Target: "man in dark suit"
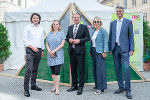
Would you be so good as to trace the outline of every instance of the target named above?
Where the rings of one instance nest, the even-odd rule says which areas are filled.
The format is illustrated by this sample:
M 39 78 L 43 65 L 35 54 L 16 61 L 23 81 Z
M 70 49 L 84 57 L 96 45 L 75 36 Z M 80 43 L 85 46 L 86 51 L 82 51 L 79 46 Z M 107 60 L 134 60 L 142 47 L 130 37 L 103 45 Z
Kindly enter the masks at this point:
M 111 22 L 110 24 L 109 41 L 109 53 L 112 54 L 113 54 L 115 69 L 117 79 L 119 88 L 118 90 L 113 93 L 117 94 L 122 93 L 125 91 L 126 91 L 126 95 L 128 99 L 132 99 L 132 96 L 130 92 L 131 92 L 130 87 L 130 76 L 129 61 L 129 57 L 133 55 L 134 53 L 134 41 L 133 28 L 132 21 L 125 18 L 123 18 L 124 10 L 124 8 L 120 6 L 116 7 L 116 14 L 118 18 L 118 19 Z M 123 67 L 124 75 L 125 85 L 124 87 L 123 79 L 122 66 Z
M 90 39 L 89 31 L 86 25 L 80 24 L 81 15 L 78 13 L 77 13 L 73 15 L 74 25 L 69 26 L 68 28 L 68 32 L 66 37 L 66 41 L 67 40 L 69 44 L 68 51 L 70 58 L 71 71 L 72 79 L 72 86 L 71 88 L 66 91 L 68 92 L 72 92 L 70 91 L 78 90 L 77 93 L 77 95 L 81 95 L 83 90 L 84 84 L 84 74 L 85 74 L 84 70 L 85 56 L 86 50 L 85 46 L 85 42 L 89 41 Z M 79 73 L 79 86 L 78 88 L 77 73 L 77 67 L 78 65 Z

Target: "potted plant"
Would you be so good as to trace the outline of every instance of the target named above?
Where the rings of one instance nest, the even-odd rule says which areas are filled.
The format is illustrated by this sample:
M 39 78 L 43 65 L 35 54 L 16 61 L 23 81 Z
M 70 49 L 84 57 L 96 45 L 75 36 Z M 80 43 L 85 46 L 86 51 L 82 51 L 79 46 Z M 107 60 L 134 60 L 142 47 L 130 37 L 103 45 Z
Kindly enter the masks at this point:
M 5 26 L 1 23 L 0 24 L 0 71 L 2 71 L 4 64 L 3 63 L 11 54 L 10 49 L 9 51 L 10 45 L 11 45 L 9 40 L 8 39 L 8 32 Z
M 150 69 L 150 30 L 148 24 L 148 22 L 144 21 L 143 22 L 143 31 L 144 45 L 144 64 L 143 68 L 145 71 L 149 71 Z

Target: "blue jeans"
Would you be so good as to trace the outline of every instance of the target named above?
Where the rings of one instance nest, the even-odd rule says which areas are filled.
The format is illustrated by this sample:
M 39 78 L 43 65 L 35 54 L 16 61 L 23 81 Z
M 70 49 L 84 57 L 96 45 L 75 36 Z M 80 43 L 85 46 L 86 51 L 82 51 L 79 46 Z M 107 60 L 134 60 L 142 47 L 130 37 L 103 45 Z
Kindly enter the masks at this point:
M 101 53 L 97 53 L 95 48 L 92 47 L 91 55 L 93 64 L 93 72 L 95 84 L 95 86 L 98 90 L 102 90 L 107 89 L 106 76 L 106 72 L 105 61 L 105 57 L 104 59 Z

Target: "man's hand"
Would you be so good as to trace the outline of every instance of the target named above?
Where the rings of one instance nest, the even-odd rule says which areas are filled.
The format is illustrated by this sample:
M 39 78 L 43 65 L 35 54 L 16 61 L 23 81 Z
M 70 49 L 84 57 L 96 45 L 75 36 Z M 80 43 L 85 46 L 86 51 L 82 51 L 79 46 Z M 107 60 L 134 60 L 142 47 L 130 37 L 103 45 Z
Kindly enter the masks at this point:
M 44 51 L 42 51 L 41 57 L 44 57 Z
M 89 53 L 89 56 L 91 56 L 91 53 Z
M 74 40 L 73 41 L 74 44 L 79 44 L 80 43 L 80 39 L 76 39 Z
M 37 48 L 30 45 L 29 48 L 31 48 L 34 52 L 38 52 L 38 49 Z
M 112 51 L 109 51 L 109 54 L 112 55 Z
M 129 54 L 131 56 L 135 53 L 132 51 L 130 51 Z
M 69 40 L 69 43 L 73 43 L 73 39 L 71 37 Z

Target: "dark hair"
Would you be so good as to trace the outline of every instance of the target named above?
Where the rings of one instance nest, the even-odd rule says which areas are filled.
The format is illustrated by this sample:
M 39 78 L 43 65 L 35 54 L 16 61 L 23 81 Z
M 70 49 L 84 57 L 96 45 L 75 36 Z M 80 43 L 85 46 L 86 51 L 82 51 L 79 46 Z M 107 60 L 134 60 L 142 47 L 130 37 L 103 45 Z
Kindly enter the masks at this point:
M 118 8 L 123 10 L 124 12 L 124 7 L 120 6 L 118 6 L 114 9 L 117 9 Z
M 77 14 L 80 16 L 81 19 L 81 14 L 78 12 L 77 12 L 73 14 L 73 16 Z
M 30 18 L 31 23 L 33 23 L 32 20 L 33 16 L 35 15 L 39 17 L 39 23 L 37 24 L 40 24 L 41 18 L 40 14 L 36 13 L 33 13 Z

